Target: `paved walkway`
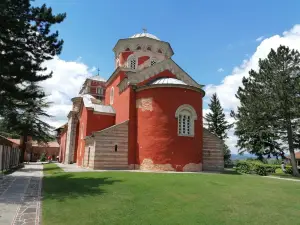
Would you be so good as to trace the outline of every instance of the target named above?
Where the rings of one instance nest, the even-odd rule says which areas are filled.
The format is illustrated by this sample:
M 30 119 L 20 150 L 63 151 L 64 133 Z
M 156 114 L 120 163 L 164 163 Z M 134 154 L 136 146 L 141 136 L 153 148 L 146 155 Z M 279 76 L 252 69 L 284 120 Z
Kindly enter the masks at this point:
M 0 179 L 0 225 L 38 225 L 40 221 L 40 201 L 42 181 L 43 171 L 43 166 L 39 164 L 32 163 L 19 170 Z
M 286 180 L 291 181 L 300 182 L 300 179 L 296 179 L 295 177 L 295 179 L 291 178 L 277 177 L 273 176 L 267 176 L 265 177 L 270 178 L 282 180 Z

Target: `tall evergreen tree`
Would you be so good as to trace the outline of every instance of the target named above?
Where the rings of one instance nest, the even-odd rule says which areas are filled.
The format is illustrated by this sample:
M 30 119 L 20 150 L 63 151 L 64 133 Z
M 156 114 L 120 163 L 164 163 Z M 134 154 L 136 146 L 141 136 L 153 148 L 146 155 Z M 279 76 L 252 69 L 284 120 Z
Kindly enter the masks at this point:
M 209 105 L 210 112 L 206 115 L 205 119 L 206 121 L 206 125 L 208 126 L 208 130 L 212 133 L 219 137 L 220 139 L 224 141 L 228 138 L 227 133 L 227 132 L 233 125 L 228 123 L 226 120 L 224 112 L 216 93 L 214 93 L 211 98 L 211 102 Z M 224 160 L 225 164 L 229 162 L 231 156 L 230 151 L 227 145 L 225 143 L 224 145 Z
M 46 74 L 46 68 L 42 64 L 47 60 L 53 59 L 54 56 L 60 54 L 63 44 L 63 40 L 59 40 L 58 35 L 58 31 L 54 32 L 51 31 L 51 26 L 61 22 L 65 19 L 66 14 L 60 14 L 54 15 L 51 8 L 46 6 L 45 4 L 40 7 L 35 7 L 30 4 L 31 0 L 3 0 L 0 5 L 0 91 L 0 117 L 5 118 L 6 129 L 10 129 L 15 128 L 17 132 L 20 132 L 24 139 L 29 135 L 34 137 L 38 140 L 45 140 L 45 136 L 50 136 L 45 134 L 50 126 L 41 120 L 40 116 L 49 116 L 43 112 L 43 108 L 47 106 L 44 100 L 45 94 L 40 88 L 38 84 L 52 76 L 52 72 Z
M 66 15 L 64 14 L 52 15 L 52 9 L 43 5 L 40 7 L 34 7 L 30 5 L 30 0 L 3 0 L 0 5 L 0 86 L 1 90 L 0 95 L 0 103 L 2 111 L 7 107 L 24 107 L 23 101 L 27 99 L 34 98 L 44 97 L 44 94 L 38 90 L 34 90 L 30 89 L 30 84 L 42 81 L 51 77 L 52 73 L 41 75 L 46 69 L 41 65 L 45 60 L 49 60 L 61 52 L 63 41 L 58 39 L 58 32 L 51 33 L 50 29 L 52 25 L 62 22 Z
M 246 149 L 251 152 L 264 154 L 266 153 L 283 155 L 284 146 L 286 145 L 289 151 L 294 175 L 299 175 L 296 163 L 294 149 L 299 147 L 300 104 L 300 55 L 298 51 L 289 49 L 288 47 L 280 46 L 275 52 L 272 48 L 266 59 L 259 59 L 259 71 L 250 70 L 248 79 L 243 78 L 243 87 L 239 88 L 237 95 L 241 103 L 235 116 L 237 120 L 236 127 L 236 134 L 240 139 L 238 144 L 242 149 Z

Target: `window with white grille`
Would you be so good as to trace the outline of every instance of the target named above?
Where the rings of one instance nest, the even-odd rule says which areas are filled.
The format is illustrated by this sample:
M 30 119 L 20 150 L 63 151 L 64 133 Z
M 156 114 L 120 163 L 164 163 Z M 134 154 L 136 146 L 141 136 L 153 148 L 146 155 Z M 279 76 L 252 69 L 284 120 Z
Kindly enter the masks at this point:
M 128 57 L 127 63 L 127 67 L 132 69 L 136 69 L 137 65 L 137 61 L 136 56 L 132 55 Z
M 181 105 L 176 111 L 175 117 L 177 118 L 178 122 L 178 135 L 181 136 L 194 136 L 194 121 L 197 120 L 197 116 L 196 112 L 192 106 L 188 105 Z
M 103 88 L 99 87 L 97 89 L 97 94 L 98 94 L 102 95 L 103 93 Z
M 151 61 L 151 66 L 152 66 L 157 62 L 156 58 L 152 58 Z

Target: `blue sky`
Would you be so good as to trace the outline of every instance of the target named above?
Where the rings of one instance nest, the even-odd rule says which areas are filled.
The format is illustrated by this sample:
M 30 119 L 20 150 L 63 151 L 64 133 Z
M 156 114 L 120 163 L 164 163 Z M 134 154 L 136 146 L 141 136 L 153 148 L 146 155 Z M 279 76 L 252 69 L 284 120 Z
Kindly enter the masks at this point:
M 199 83 L 205 85 L 206 96 L 204 100 L 204 116 L 208 111 L 207 106 L 210 96 L 215 92 L 217 93 L 225 112 L 228 121 L 233 122 L 229 115 L 231 109 L 236 109 L 239 103 L 234 96 L 244 76 L 247 76 L 250 69 L 258 69 L 258 58 L 265 58 L 271 49 L 283 44 L 300 51 L 300 0 L 283 1 L 279 0 L 263 0 L 242 1 L 238 0 L 218 1 L 213 0 L 207 1 L 192 0 L 188 1 L 166 0 L 139 1 L 127 0 L 110 1 L 98 0 L 37 0 L 33 3 L 38 5 L 45 3 L 53 8 L 54 13 L 67 12 L 67 18 L 63 23 L 56 26 L 65 42 L 62 54 L 53 60 L 45 63 L 48 69 L 53 71 L 53 77 L 42 84 L 49 96 L 49 100 L 55 103 L 48 110 L 54 117 L 48 122 L 54 126 L 59 126 L 66 122 L 66 116 L 71 108 L 71 98 L 77 95 L 80 87 L 84 80 L 97 72 L 90 72 L 93 67 L 100 67 L 100 75 L 105 78 L 109 77 L 114 70 L 114 54 L 112 50 L 118 39 L 129 37 L 137 33 L 141 33 L 143 28 L 147 28 L 148 32 L 170 43 L 175 53 L 173 60 Z M 237 152 L 235 145 L 237 139 L 232 128 L 228 133 L 229 138 L 227 143 L 233 152 Z
M 60 57 L 66 60 L 76 60 L 79 56 L 83 62 L 89 66 L 100 67 L 101 75 L 108 78 L 114 69 L 112 49 L 119 38 L 125 38 L 142 31 L 143 26 L 147 28 L 148 32 L 157 36 L 162 40 L 170 42 L 175 52 L 174 60 L 201 84 L 217 83 L 221 81 L 226 73 L 230 72 L 234 66 L 240 64 L 242 60 L 252 53 L 258 45 L 255 39 L 261 36 L 269 36 L 287 29 L 293 26 L 295 22 L 300 21 L 300 1 L 292 1 L 288 4 L 278 0 L 257 1 L 240 1 L 236 0 L 226 1 L 169 1 L 165 0 L 139 1 L 130 1 L 74 0 L 48 0 L 46 3 L 52 7 L 55 12 L 67 12 L 67 19 L 57 27 L 61 36 L 65 41 L 63 52 Z M 217 72 L 218 68 L 224 68 L 224 73 Z M 38 0 L 36 4 L 45 2 Z

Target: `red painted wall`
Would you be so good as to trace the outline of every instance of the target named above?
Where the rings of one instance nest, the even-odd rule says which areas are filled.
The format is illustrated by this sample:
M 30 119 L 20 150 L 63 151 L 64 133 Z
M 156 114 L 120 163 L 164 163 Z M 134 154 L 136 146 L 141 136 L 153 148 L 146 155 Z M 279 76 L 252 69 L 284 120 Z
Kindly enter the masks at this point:
M 127 58 L 132 54 L 133 54 L 133 51 L 125 51 L 127 52 L 123 52 L 119 54 L 119 64 L 122 65 L 126 62 Z
M 117 86 L 120 82 L 125 77 L 125 73 L 123 71 L 118 74 L 114 80 L 109 83 L 106 90 L 105 103 L 106 105 L 110 105 L 110 96 L 111 88 L 114 87 L 114 100 L 112 105 L 116 112 L 116 119 L 115 124 L 117 124 L 125 121 L 129 119 L 129 108 L 130 90 L 128 87 L 126 90 L 121 93 L 119 93 L 119 89 Z
M 62 132 L 60 135 L 60 147 L 59 160 L 60 162 L 64 162 L 66 149 L 66 141 L 67 133 L 67 129 L 63 131 Z
M 141 56 L 143 57 L 139 57 L 138 60 L 138 65 L 141 65 L 142 64 L 150 58 L 149 56 Z
M 201 93 L 192 90 L 179 88 L 157 88 L 147 89 L 136 93 L 136 99 L 153 97 L 152 106 L 154 111 L 142 111 L 141 109 L 137 109 L 137 152 L 139 163 L 141 163 L 145 159 L 152 159 L 154 164 L 171 164 L 177 171 L 181 171 L 186 164 L 191 163 L 202 163 L 202 98 Z M 198 119 L 195 122 L 195 136 L 191 137 L 177 136 L 178 122 L 175 116 L 176 108 L 184 104 L 188 104 L 194 107 L 196 111 Z
M 80 139 L 79 138 L 79 123 L 77 123 L 76 128 L 75 144 L 74 150 L 73 161 L 75 164 L 77 161 L 78 146 L 78 142 L 76 140 Z
M 88 135 L 86 135 L 87 119 L 87 117 L 88 111 L 83 105 L 82 107 L 81 114 L 79 118 L 77 129 L 76 141 L 76 148 L 75 150 L 77 154 L 76 153 L 77 161 L 77 165 L 80 166 L 82 165 L 83 155 L 84 157 L 84 150 L 85 142 L 84 138 Z
M 137 119 L 136 100 L 136 92 L 131 88 L 133 87 L 129 87 L 129 93 L 130 91 L 129 98 L 129 122 L 128 127 L 129 125 L 128 142 L 128 164 L 138 164 L 136 159 L 138 158 L 137 151 L 136 152 L 137 142 Z
M 84 138 L 92 134 L 92 132 L 99 131 L 114 125 L 115 121 L 115 116 L 113 115 L 107 115 L 97 114 L 92 111 L 94 110 L 88 110 L 83 106 L 78 124 L 78 134 L 76 143 L 77 159 L 77 166 L 81 166 L 83 162 L 85 146 L 85 142 Z

